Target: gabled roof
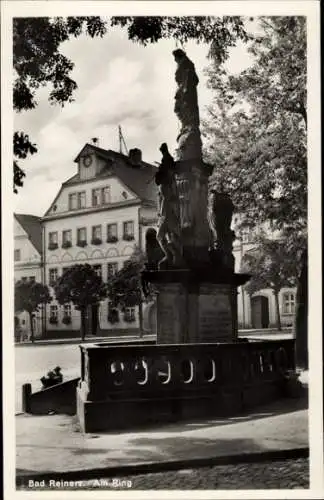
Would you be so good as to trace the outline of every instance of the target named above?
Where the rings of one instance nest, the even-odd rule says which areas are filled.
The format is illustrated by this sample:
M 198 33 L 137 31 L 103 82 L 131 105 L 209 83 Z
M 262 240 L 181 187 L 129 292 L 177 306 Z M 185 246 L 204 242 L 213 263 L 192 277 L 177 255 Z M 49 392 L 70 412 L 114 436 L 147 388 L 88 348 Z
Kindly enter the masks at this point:
M 41 218 L 33 215 L 23 214 L 14 214 L 14 216 L 18 222 L 20 224 L 27 234 L 29 239 L 38 252 L 42 255 L 42 237 Z
M 151 164 L 141 161 L 139 165 L 135 166 L 132 164 L 128 156 L 122 154 L 111 150 L 106 150 L 96 146 L 87 143 L 75 159 L 76 163 L 85 149 L 92 149 L 95 153 L 98 156 L 109 162 L 109 170 L 102 169 L 104 170 L 95 177 L 99 178 L 111 175 L 111 168 L 113 168 L 114 174 L 139 198 L 143 201 L 150 201 L 156 203 L 158 194 L 157 187 L 155 183 L 154 176 L 157 170 L 157 167 Z M 63 186 L 80 183 L 81 181 L 78 173 L 65 182 Z

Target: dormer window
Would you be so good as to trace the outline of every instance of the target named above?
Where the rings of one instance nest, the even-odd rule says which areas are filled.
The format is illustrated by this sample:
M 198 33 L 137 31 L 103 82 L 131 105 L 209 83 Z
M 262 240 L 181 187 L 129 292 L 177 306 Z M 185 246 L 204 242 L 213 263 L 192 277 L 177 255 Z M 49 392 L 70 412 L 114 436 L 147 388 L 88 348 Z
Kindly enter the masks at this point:
M 92 205 L 95 207 L 100 205 L 101 193 L 101 189 L 99 188 L 92 190 Z
M 106 186 L 102 188 L 97 188 L 92 190 L 92 206 L 97 207 L 97 206 L 109 204 L 111 201 L 111 197 L 110 186 Z
M 85 208 L 86 206 L 86 192 L 84 191 L 78 193 L 78 208 Z
M 102 203 L 105 204 L 109 204 L 111 202 L 110 191 L 110 186 L 105 186 L 102 190 Z
M 74 210 L 84 208 L 86 207 L 86 193 L 87 192 L 83 191 L 81 192 L 73 193 L 69 194 L 69 210 Z
M 73 193 L 69 194 L 69 210 L 76 210 L 77 208 L 77 193 Z

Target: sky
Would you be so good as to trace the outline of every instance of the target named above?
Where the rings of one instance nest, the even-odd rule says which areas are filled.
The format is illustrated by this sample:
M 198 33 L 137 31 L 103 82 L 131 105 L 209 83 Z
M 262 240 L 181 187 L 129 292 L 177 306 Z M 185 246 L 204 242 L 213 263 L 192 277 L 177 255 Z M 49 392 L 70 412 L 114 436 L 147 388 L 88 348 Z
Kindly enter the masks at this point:
M 119 151 L 118 126 L 120 125 L 128 149 L 136 147 L 142 150 L 143 160 L 157 163 L 160 159 L 159 146 L 166 141 L 171 152 L 175 150 L 179 124 L 173 110 L 175 89 L 174 77 L 176 66 L 172 52 L 177 47 L 174 40 L 166 40 L 144 47 L 128 40 L 127 33 L 119 28 L 113 28 L 105 37 L 92 39 L 85 35 L 62 44 L 61 51 L 75 64 L 71 77 L 77 82 L 78 88 L 74 94 L 74 103 L 67 103 L 64 107 L 49 105 L 48 98 L 49 90 L 43 87 L 37 94 L 39 104 L 35 110 L 14 114 L 14 130 L 24 130 L 38 147 L 38 153 L 19 163 L 26 173 L 24 186 L 14 198 L 14 212 L 43 216 L 63 182 L 76 173 L 77 165 L 74 160 L 85 144 L 94 137 L 99 138 L 99 147 Z M 204 70 L 210 62 L 207 58 L 208 46 L 191 42 L 182 47 L 195 65 L 199 79 L 198 96 L 201 119 L 206 115 L 206 106 L 211 103 L 213 93 L 207 88 Z M 227 65 L 232 73 L 239 72 L 251 64 L 251 57 L 240 42 L 231 52 Z

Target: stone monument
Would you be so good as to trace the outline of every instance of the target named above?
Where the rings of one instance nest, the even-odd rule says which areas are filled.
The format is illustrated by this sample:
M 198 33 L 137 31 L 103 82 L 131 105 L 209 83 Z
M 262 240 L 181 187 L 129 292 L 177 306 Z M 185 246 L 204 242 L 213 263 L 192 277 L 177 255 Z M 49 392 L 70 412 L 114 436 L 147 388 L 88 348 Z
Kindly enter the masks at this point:
M 230 198 L 223 188 L 208 190 L 208 180 L 213 168 L 203 162 L 197 90 L 199 81 L 194 65 L 183 50 L 178 49 L 172 52 L 177 66 L 175 76 L 177 87 L 175 98 L 174 111 L 180 122 L 180 132 L 177 138 L 177 147 L 175 159 L 171 156 L 165 143 L 161 145 L 162 160 L 155 178 L 156 183 L 159 187 L 159 207 L 157 240 L 165 256 L 158 262 L 158 269 L 147 268 L 143 273 L 143 283 L 153 283 L 157 292 L 157 343 L 190 343 L 231 342 L 237 339 L 236 302 L 237 288 L 249 279 L 249 275 L 235 274 L 232 248 L 234 233 L 231 229 L 231 223 L 234 207 Z

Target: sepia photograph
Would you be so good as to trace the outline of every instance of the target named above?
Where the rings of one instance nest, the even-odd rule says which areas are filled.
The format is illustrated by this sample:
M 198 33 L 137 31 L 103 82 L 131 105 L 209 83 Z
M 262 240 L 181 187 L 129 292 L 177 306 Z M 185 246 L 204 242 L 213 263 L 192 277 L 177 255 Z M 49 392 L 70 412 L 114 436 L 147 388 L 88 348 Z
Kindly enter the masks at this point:
M 324 491 L 321 290 L 321 218 L 319 2 L 201 2 L 115 2 L 52 1 L 2 1 L 2 212 L 4 345 L 4 498 L 88 498 L 157 498 L 201 498 L 202 491 L 210 498 L 322 498 Z

